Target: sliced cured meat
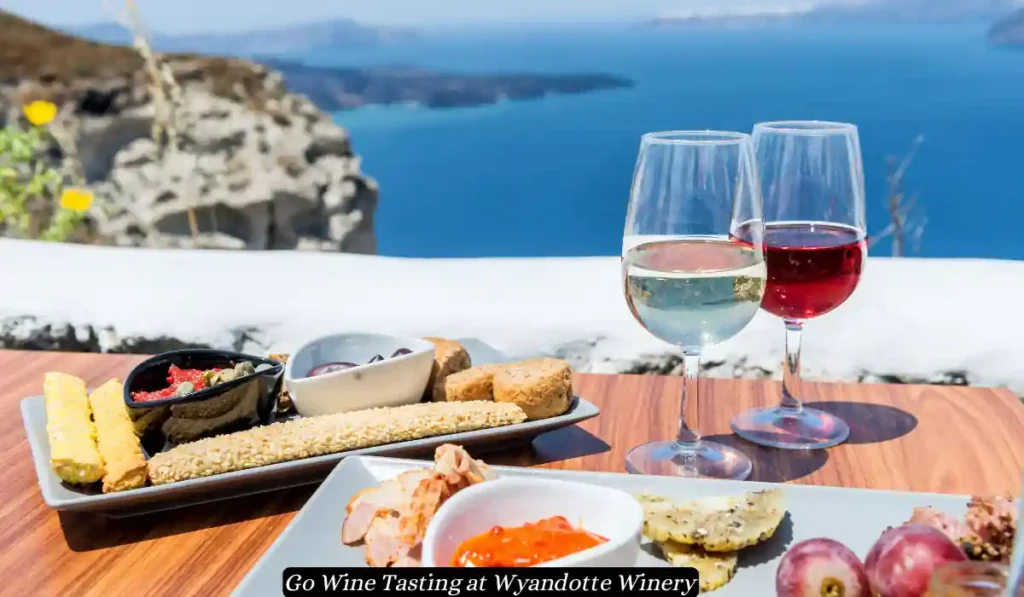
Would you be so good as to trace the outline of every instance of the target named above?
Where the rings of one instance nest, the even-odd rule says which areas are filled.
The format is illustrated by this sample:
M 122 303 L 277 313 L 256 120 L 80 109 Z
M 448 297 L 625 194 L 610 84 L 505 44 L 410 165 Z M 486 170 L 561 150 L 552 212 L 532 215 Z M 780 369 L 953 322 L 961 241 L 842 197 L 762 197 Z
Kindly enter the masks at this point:
M 366 562 L 371 567 L 386 567 L 400 560 L 409 553 L 410 547 L 402 542 L 399 537 L 399 522 L 397 516 L 385 515 L 374 518 L 365 536 L 365 543 L 366 547 L 365 556 Z
M 430 472 L 423 469 L 418 469 L 400 473 L 396 478 L 384 482 L 379 487 L 366 489 L 356 494 L 346 506 L 346 517 L 342 527 L 342 542 L 349 545 L 359 542 L 364 538 L 373 520 L 378 514 L 385 513 L 397 514 L 406 508 L 421 480 L 430 476 Z

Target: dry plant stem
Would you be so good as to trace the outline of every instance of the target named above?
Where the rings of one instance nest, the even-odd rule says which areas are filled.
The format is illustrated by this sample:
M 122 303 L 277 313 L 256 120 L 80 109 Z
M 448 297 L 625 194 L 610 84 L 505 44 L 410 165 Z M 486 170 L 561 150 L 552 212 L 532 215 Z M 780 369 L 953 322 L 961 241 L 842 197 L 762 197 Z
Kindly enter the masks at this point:
M 133 46 L 143 59 L 150 79 L 150 87 L 155 107 L 153 130 L 153 138 L 162 147 L 166 147 L 172 156 L 180 152 L 180 139 L 177 128 L 178 124 L 177 112 L 182 100 L 180 87 L 167 64 L 158 60 L 150 45 L 134 0 L 125 0 L 127 11 L 127 21 L 125 25 L 133 35 Z M 185 196 L 190 233 L 196 243 L 199 239 L 199 230 L 191 195 Z
M 917 136 L 909 152 L 896 163 L 895 158 L 889 158 L 889 172 L 887 176 L 888 191 L 887 198 L 887 209 L 890 215 L 890 222 L 883 231 L 873 237 L 870 243 L 872 245 L 887 237 L 892 237 L 892 255 L 898 257 L 906 254 L 909 241 L 913 240 L 918 245 L 928 218 L 911 217 L 915 212 L 917 197 L 913 195 L 908 199 L 903 190 L 904 177 L 916 154 L 919 147 L 923 141 L 923 137 Z
M 65 176 L 77 186 L 84 186 L 86 179 L 84 170 L 80 160 L 76 141 L 78 133 L 76 120 L 70 118 L 64 127 L 52 127 L 49 131 L 60 147 L 63 155 L 63 167 Z

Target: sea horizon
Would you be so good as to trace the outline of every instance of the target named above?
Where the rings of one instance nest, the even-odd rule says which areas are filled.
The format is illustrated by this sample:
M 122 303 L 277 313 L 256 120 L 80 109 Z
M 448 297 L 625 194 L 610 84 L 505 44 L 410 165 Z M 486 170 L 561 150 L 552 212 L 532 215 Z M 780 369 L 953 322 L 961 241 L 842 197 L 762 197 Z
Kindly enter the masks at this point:
M 1016 199 L 1016 169 L 1010 142 L 1024 135 L 1024 52 L 989 46 L 982 23 L 923 25 L 840 25 L 781 24 L 740 30 L 703 27 L 648 29 L 634 27 L 512 28 L 507 32 L 453 31 L 383 46 L 304 58 L 318 64 L 363 66 L 408 64 L 450 72 L 608 73 L 633 79 L 634 87 L 468 108 L 431 109 L 413 106 L 373 106 L 334 113 L 335 121 L 348 129 L 365 172 L 380 183 L 381 193 L 375 224 L 380 254 L 412 257 L 561 256 L 618 255 L 621 244 L 625 207 L 640 135 L 651 130 L 693 129 L 748 130 L 758 121 L 793 119 L 837 120 L 856 123 L 860 129 L 867 189 L 869 236 L 876 236 L 887 226 L 886 157 L 906 154 L 919 136 L 924 139 L 906 176 L 905 192 L 917 196 L 926 224 L 919 248 L 909 256 L 1024 258 L 1024 246 L 1016 241 L 1014 224 L 1024 210 Z M 888 241 L 872 246 L 871 254 L 890 255 Z

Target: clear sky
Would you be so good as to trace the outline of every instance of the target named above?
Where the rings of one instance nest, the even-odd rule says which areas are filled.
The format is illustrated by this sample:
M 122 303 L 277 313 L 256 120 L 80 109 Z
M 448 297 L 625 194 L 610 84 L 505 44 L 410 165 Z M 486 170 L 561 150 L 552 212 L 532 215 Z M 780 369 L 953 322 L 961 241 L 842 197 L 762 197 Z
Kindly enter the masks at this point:
M 665 13 L 716 8 L 745 8 L 758 5 L 776 7 L 791 5 L 799 6 L 824 0 L 135 0 L 145 21 L 153 31 L 173 32 L 235 30 L 313 21 L 330 18 L 349 17 L 369 24 L 422 26 L 490 22 L 599 21 L 649 18 Z M 50 25 L 81 25 L 113 20 L 106 6 L 121 8 L 123 0 L 0 0 L 0 7 Z

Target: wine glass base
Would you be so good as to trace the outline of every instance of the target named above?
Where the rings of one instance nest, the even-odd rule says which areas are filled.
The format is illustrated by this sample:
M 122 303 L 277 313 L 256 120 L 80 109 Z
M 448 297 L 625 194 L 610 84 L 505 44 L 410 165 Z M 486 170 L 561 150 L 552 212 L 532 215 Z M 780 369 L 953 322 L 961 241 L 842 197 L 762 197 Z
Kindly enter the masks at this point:
M 841 419 L 832 415 L 815 409 L 803 408 L 798 410 L 778 407 L 749 410 L 732 418 L 731 427 L 736 434 L 747 441 L 764 446 L 783 449 L 806 450 L 828 448 L 842 443 L 848 438 L 850 430 L 848 425 Z
M 743 480 L 751 476 L 752 464 L 748 457 L 736 449 L 716 443 L 703 441 L 695 445 L 683 444 L 676 441 L 655 441 L 635 447 L 626 455 L 626 468 L 628 472 L 635 474 L 666 476 L 699 477 L 721 479 Z

